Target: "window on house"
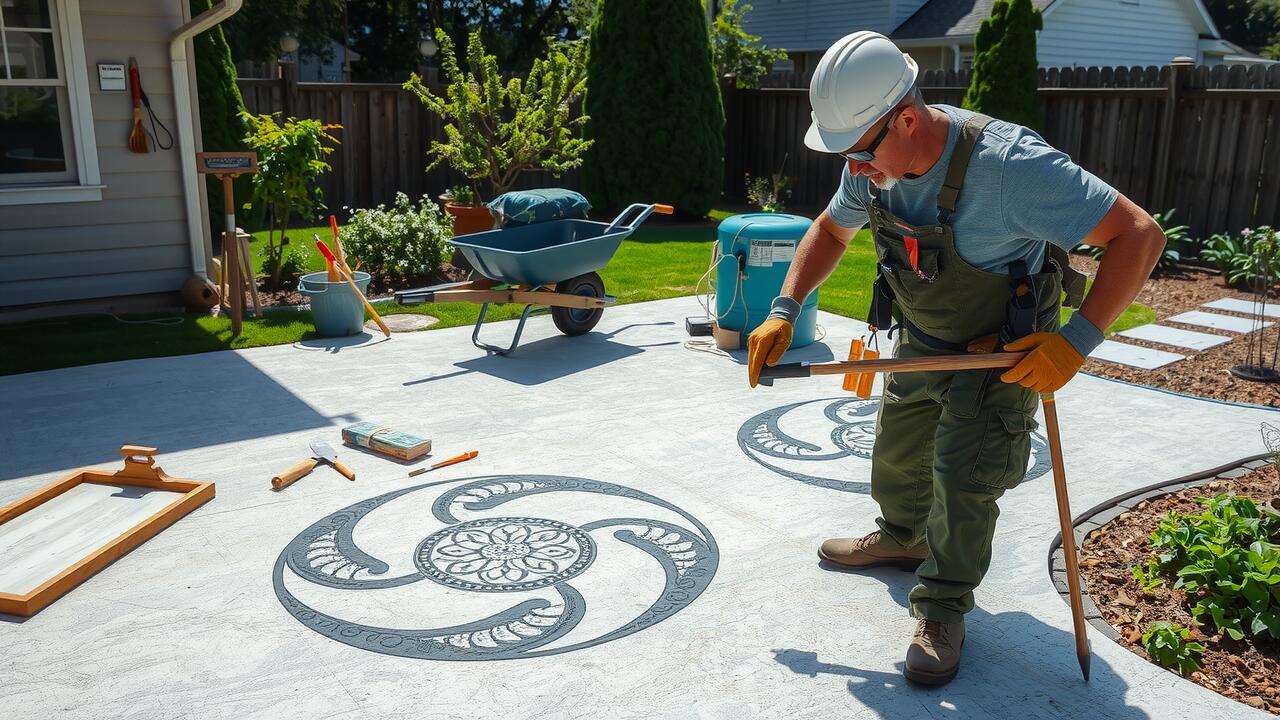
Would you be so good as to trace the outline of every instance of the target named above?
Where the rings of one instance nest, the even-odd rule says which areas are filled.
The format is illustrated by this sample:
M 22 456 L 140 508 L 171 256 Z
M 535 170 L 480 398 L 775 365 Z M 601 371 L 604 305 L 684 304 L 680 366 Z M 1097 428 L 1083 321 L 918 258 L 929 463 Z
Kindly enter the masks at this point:
M 968 70 L 972 69 L 974 58 L 974 50 L 961 50 L 959 54 L 959 64 L 961 70 Z
M 50 0 L 0 0 L 0 185 L 52 183 L 74 179 L 76 175 L 67 84 L 56 12 Z

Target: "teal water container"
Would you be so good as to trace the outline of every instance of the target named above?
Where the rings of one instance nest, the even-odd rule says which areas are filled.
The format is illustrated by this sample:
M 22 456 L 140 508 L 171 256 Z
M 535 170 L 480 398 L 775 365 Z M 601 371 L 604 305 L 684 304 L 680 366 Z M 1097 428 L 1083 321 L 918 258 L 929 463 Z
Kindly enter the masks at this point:
M 365 312 L 364 303 L 345 281 L 328 282 L 326 270 L 303 275 L 299 280 L 297 288 L 299 292 L 310 297 L 312 315 L 317 333 L 324 337 L 347 337 L 364 332 Z M 370 278 L 368 273 L 356 271 L 351 274 L 361 293 L 366 293 Z
M 811 225 L 811 219 L 795 215 L 776 213 L 751 213 L 732 216 L 722 221 L 718 227 L 719 259 L 716 266 L 716 314 L 720 328 L 741 331 L 744 348 L 746 336 L 763 322 L 780 291 L 800 241 Z M 815 341 L 818 294 L 816 289 L 805 301 L 794 328 L 792 348 L 803 347 Z

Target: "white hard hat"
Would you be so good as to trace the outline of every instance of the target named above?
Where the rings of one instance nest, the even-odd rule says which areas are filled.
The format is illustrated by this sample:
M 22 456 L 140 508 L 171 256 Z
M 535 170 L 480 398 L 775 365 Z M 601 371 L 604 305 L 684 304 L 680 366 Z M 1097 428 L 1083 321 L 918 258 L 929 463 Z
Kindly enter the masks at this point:
M 806 134 L 805 143 L 809 148 L 822 152 L 840 152 L 852 147 L 874 123 L 893 109 L 911 89 L 918 74 L 917 64 L 881 33 L 870 31 L 860 31 L 845 36 L 830 47 L 819 61 L 811 81 L 810 94 L 812 124 Z

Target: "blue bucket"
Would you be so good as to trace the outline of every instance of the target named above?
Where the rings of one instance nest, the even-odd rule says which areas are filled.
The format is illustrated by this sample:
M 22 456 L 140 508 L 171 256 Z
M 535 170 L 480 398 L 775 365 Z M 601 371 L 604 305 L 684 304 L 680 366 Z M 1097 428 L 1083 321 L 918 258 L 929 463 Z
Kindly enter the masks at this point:
M 325 337 L 344 337 L 362 333 L 365 319 L 365 312 L 362 301 L 345 281 L 329 282 L 327 272 L 321 271 L 302 276 L 299 280 L 298 291 L 309 296 L 314 323 L 318 334 Z M 356 271 L 351 274 L 361 293 L 366 292 L 370 277 L 368 273 Z
M 778 213 L 751 213 L 727 217 L 718 227 L 719 258 L 715 288 L 718 325 L 724 329 L 740 331 L 744 347 L 747 336 L 766 319 L 774 299 L 780 292 L 798 244 L 811 225 L 811 220 L 801 216 Z M 792 348 L 799 348 L 815 342 L 818 293 L 816 288 L 805 301 L 794 326 Z

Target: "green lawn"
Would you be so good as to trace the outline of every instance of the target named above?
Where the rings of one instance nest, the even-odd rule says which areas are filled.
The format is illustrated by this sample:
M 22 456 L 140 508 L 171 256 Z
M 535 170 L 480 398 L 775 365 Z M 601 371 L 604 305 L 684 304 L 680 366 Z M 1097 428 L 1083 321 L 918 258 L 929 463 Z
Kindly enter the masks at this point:
M 144 323 L 160 316 L 129 316 L 122 321 L 107 317 L 79 317 L 0 326 L 0 375 L 112 361 L 284 344 L 315 337 L 309 312 L 286 312 L 245 319 L 241 336 L 232 340 L 228 317 L 185 316 L 179 324 L 161 325 Z M 663 226 L 655 224 L 643 227 L 624 243 L 610 263 L 601 272 L 608 292 L 618 297 L 620 304 L 691 295 L 710 262 L 711 241 L 715 238 L 715 226 Z M 819 307 L 830 312 L 860 319 L 866 316 L 875 267 L 868 232 L 858 234 L 833 276 L 820 288 Z M 453 303 L 404 307 L 392 303 L 378 304 L 379 314 L 413 313 L 434 315 L 441 320 L 433 328 L 473 325 L 479 311 L 479 304 Z M 328 227 L 290 231 L 300 248 L 305 238 L 310 271 L 324 269 L 323 259 L 310 239 L 314 231 L 327 241 L 330 235 Z M 1154 312 L 1135 304 L 1109 329 L 1113 332 L 1154 320 Z M 522 305 L 492 306 L 489 317 L 494 320 L 519 317 Z M 266 241 L 257 239 L 252 245 L 258 263 Z

